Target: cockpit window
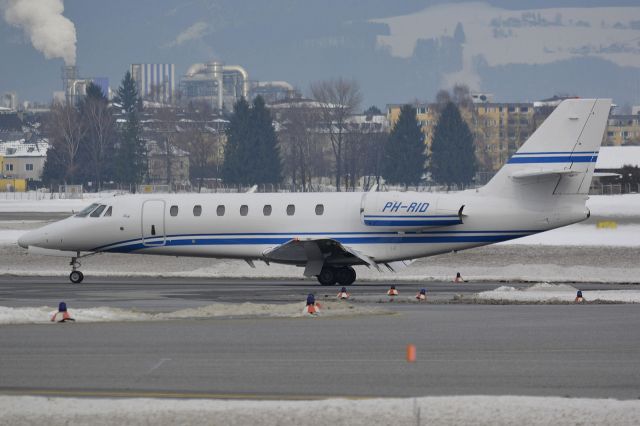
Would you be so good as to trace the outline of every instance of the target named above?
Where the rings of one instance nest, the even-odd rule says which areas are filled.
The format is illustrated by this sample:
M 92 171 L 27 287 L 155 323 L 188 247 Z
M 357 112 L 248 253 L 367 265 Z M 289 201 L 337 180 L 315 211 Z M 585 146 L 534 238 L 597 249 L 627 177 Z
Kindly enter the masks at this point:
M 105 213 L 104 213 L 103 217 L 108 217 L 112 216 L 112 206 L 109 206 Z
M 106 207 L 106 205 L 100 205 L 98 208 L 93 211 L 90 215 L 92 217 L 99 217 L 105 209 Z
M 85 217 L 95 209 L 99 204 L 98 203 L 94 203 L 92 204 L 76 214 L 76 217 Z

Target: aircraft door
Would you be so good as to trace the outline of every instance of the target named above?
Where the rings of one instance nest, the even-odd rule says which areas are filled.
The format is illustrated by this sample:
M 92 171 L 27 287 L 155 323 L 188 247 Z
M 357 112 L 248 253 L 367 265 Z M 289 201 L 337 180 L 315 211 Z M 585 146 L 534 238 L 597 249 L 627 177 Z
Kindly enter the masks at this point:
M 146 200 L 142 206 L 142 241 L 144 246 L 164 246 L 166 241 L 165 228 L 165 201 L 161 200 Z

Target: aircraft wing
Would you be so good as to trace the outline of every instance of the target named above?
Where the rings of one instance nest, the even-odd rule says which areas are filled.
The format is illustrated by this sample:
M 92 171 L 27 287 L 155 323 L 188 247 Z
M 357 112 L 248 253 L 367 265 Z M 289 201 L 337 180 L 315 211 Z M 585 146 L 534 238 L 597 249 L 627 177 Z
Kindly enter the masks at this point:
M 339 259 L 357 258 L 363 263 L 379 269 L 377 264 L 369 257 L 349 247 L 342 244 L 336 240 L 327 238 L 321 239 L 314 239 L 293 239 L 263 252 L 264 259 L 267 261 L 275 261 L 296 263 L 300 265 L 305 265 L 304 276 L 314 276 L 319 274 L 325 263 L 330 263 Z

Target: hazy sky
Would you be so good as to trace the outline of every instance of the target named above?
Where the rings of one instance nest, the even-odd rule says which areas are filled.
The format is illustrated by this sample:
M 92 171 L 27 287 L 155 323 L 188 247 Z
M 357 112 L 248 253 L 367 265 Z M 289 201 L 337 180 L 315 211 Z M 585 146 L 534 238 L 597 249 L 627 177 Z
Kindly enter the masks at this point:
M 480 90 L 489 90 L 504 100 L 530 100 L 538 94 L 543 98 L 562 90 L 588 96 L 591 86 L 599 88 L 592 94 L 625 97 L 624 102 L 640 103 L 640 69 L 634 63 L 591 52 L 532 63 L 519 59 L 489 57 L 493 53 L 471 48 L 474 40 L 468 40 L 461 53 L 445 45 L 448 32 L 420 35 L 410 41 L 408 58 L 396 53 L 399 45 L 382 47 L 380 40 L 396 35 L 385 19 L 402 15 L 415 14 L 428 7 L 459 2 L 416 0 L 326 0 L 322 1 L 268 0 L 171 1 L 165 0 L 0 0 L 4 20 L 0 21 L 0 92 L 16 91 L 20 99 L 49 101 L 53 91 L 61 89 L 60 69 L 64 56 L 69 62 L 75 57 L 82 76 L 108 76 L 114 89 L 131 63 L 175 63 L 177 73 L 182 74 L 190 64 L 214 59 L 244 66 L 253 80 L 287 80 L 306 92 L 310 81 L 340 76 L 357 79 L 361 84 L 367 105 L 430 99 L 439 87 L 447 84 L 447 76 L 474 79 Z M 550 8 L 639 6 L 638 1 L 516 0 L 493 0 L 485 3 L 496 8 L 517 10 Z M 632 33 L 632 16 L 625 30 L 630 58 L 640 57 L 640 29 Z M 453 6 L 447 20 L 465 22 L 472 18 Z M 71 53 L 69 46 L 73 44 L 74 28 L 78 51 Z M 583 49 L 575 44 L 553 49 Z M 423 57 L 415 45 L 427 45 Z M 573 82 L 576 69 L 581 75 L 581 81 Z M 624 90 L 623 81 L 627 81 L 631 90 Z M 517 75 L 527 75 L 526 84 Z M 527 49 L 526 43 L 517 49 Z

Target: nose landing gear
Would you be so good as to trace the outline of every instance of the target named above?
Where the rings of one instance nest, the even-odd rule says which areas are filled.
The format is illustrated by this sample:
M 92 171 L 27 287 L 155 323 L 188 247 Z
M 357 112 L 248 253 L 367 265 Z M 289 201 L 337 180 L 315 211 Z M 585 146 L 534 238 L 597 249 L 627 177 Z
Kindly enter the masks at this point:
M 74 284 L 78 284 L 82 282 L 84 277 L 83 273 L 81 271 L 77 270 L 81 265 L 81 264 L 77 259 L 77 257 L 73 257 L 70 262 L 70 266 L 72 267 L 72 270 L 69 276 L 70 281 Z

